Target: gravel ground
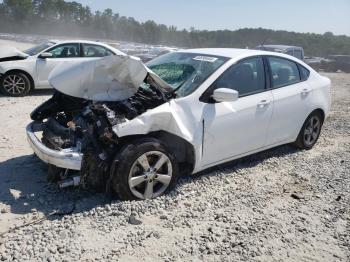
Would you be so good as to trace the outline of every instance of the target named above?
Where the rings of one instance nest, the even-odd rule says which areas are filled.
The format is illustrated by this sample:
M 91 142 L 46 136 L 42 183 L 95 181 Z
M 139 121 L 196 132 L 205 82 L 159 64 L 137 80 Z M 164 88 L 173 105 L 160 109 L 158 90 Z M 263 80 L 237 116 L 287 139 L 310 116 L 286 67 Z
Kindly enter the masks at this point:
M 109 199 L 103 195 L 79 189 L 59 190 L 45 181 L 46 166 L 33 155 L 26 141 L 24 128 L 29 121 L 29 114 L 34 107 L 49 97 L 50 91 L 36 92 L 29 97 L 19 98 L 0 97 L 0 234 L 21 225 L 39 219 L 55 210 L 65 213 L 73 210 L 72 214 L 49 216 L 40 222 L 22 227 L 0 236 L 0 261 L 156 261 L 350 261 L 350 74 L 324 74 L 333 80 L 332 94 L 333 100 L 332 113 L 325 123 L 319 142 L 312 151 L 299 151 L 289 146 L 283 146 L 223 165 L 190 177 L 184 177 L 172 193 L 154 200 L 127 202 Z

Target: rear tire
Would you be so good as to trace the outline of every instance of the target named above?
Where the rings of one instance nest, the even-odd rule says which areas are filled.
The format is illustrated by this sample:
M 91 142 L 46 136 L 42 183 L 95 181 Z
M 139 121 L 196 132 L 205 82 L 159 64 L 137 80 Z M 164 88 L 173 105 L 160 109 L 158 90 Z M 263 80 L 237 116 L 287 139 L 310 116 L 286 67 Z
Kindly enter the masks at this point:
M 0 85 L 0 90 L 4 95 L 14 97 L 18 97 L 27 95 L 31 89 L 31 82 L 29 78 L 26 74 L 18 72 L 9 72 L 11 73 L 7 73 L 1 78 Z
M 315 145 L 319 137 L 323 123 L 323 117 L 321 113 L 317 111 L 316 111 L 312 113 L 311 113 L 305 121 L 294 144 L 297 148 L 309 150 L 310 149 Z
M 113 163 L 117 166 L 111 170 L 111 182 L 112 190 L 123 200 L 151 199 L 167 193 L 174 188 L 177 182 L 179 174 L 177 161 L 173 155 L 159 140 L 152 138 L 146 138 L 144 139 L 136 140 L 124 147 L 117 155 Z

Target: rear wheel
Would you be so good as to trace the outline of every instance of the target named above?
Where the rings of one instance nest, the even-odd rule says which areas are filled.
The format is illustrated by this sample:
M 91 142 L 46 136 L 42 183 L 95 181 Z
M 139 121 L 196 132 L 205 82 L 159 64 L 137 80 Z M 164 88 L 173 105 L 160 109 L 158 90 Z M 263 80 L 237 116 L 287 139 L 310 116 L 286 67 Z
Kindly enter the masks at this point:
M 311 113 L 304 123 L 302 129 L 301 129 L 297 139 L 294 144 L 299 148 L 304 149 L 310 149 L 314 146 L 318 139 L 320 134 L 323 123 L 323 118 L 321 113 L 317 111 L 312 113 Z
M 176 160 L 174 157 L 159 140 L 151 138 L 136 141 L 130 145 L 126 146 L 117 156 L 115 160 L 117 164 L 116 168 L 112 172 L 112 185 L 113 189 L 121 199 L 125 200 L 146 199 L 151 199 L 164 194 L 172 189 L 176 184 L 178 176 L 178 165 Z
M 1 80 L 0 87 L 1 92 L 5 95 L 15 97 L 23 96 L 29 93 L 29 92 L 31 88 L 31 83 L 28 77 L 28 76 L 23 73 L 15 72 L 11 72 L 4 75 Z

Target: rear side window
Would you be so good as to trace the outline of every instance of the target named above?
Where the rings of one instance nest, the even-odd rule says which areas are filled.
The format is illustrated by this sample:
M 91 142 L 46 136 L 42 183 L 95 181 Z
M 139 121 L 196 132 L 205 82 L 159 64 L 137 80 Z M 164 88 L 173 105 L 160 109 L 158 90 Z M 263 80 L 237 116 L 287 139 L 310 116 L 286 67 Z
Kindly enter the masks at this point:
M 239 97 L 244 96 L 265 90 L 265 74 L 263 60 L 261 57 L 254 57 L 252 58 L 246 59 L 232 66 L 224 72 L 222 76 L 215 82 L 215 89 L 220 88 L 228 88 L 233 89 L 239 92 Z
M 294 62 L 286 59 L 275 57 L 269 57 L 268 59 L 271 71 L 272 79 L 272 87 L 275 88 L 293 84 L 300 82 L 300 78 L 299 71 L 297 64 Z
M 310 71 L 304 67 L 300 65 L 297 66 L 299 66 L 300 76 L 302 81 L 304 81 L 308 79 L 310 74 Z
M 113 55 L 112 51 L 111 51 L 104 47 L 98 45 L 88 44 L 83 44 L 83 51 L 84 57 L 103 57 Z

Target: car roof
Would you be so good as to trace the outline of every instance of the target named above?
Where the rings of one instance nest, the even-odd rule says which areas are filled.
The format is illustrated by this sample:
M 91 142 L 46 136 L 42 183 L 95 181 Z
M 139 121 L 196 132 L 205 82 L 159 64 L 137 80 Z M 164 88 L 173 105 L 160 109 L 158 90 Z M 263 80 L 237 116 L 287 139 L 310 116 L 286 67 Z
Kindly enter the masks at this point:
M 266 48 L 279 49 L 284 50 L 295 49 L 300 50 L 303 48 L 301 47 L 296 46 L 282 45 L 260 45 L 256 47 L 259 48 Z
M 179 52 L 194 53 L 209 55 L 217 56 L 221 56 L 229 58 L 233 58 L 246 55 L 250 55 L 254 53 L 259 53 L 262 51 L 256 50 L 246 49 L 226 48 L 201 48 L 197 49 L 188 49 L 179 51 Z
M 94 44 L 108 46 L 108 45 L 102 42 L 97 41 L 85 40 L 73 39 L 75 40 L 63 40 L 51 39 L 47 42 L 54 42 L 56 44 L 73 43 L 77 43 Z
M 49 42 L 53 42 L 55 45 L 69 43 L 78 43 L 89 44 L 93 44 L 103 46 L 113 51 L 114 53 L 119 54 L 124 54 L 124 53 L 110 45 L 102 42 L 95 41 L 74 39 L 75 40 L 61 40 L 51 39 L 47 41 Z
M 290 58 L 291 56 L 283 54 L 268 51 L 260 50 L 248 49 L 226 48 L 202 48 L 198 49 L 191 49 L 181 50 L 177 52 L 196 53 L 204 55 L 220 56 L 234 59 L 235 58 L 240 58 L 245 56 L 266 55 L 278 56 Z
M 248 49 L 225 48 L 204 48 L 200 49 L 192 49 L 180 50 L 176 52 L 183 53 L 193 53 L 201 55 L 208 55 L 225 57 L 236 60 L 244 59 L 246 57 L 265 55 L 279 57 L 294 61 L 300 64 L 309 69 L 312 69 L 306 63 L 299 59 L 293 56 L 283 53 L 262 50 Z

